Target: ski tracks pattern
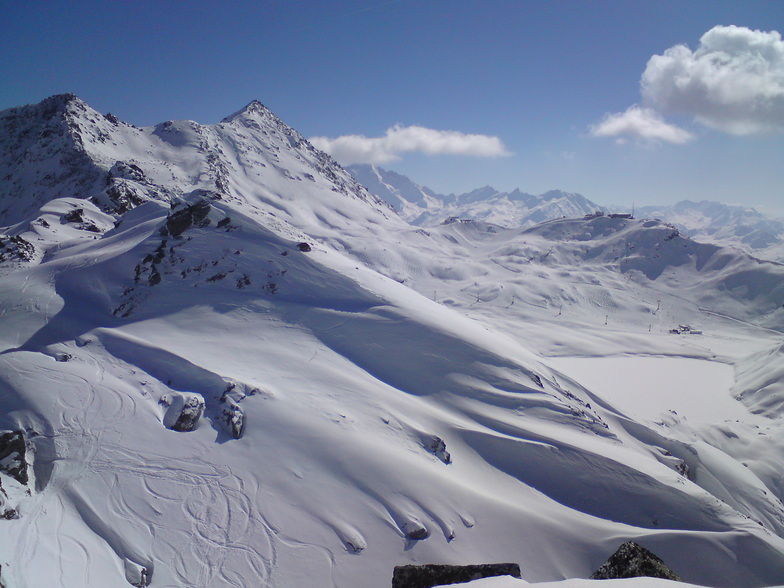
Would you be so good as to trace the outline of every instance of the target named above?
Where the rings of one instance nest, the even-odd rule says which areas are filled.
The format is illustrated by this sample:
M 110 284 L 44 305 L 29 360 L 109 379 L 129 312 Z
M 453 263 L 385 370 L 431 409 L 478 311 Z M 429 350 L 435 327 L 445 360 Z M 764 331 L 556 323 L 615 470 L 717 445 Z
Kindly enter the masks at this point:
M 277 533 L 261 514 L 261 481 L 253 472 L 237 477 L 228 466 L 212 463 L 200 456 L 174 457 L 129 448 L 121 441 L 134 430 L 131 424 L 140 403 L 150 401 L 131 388 L 118 390 L 107 378 L 101 360 L 86 357 L 95 373 L 86 377 L 61 365 L 41 365 L 34 378 L 58 383 L 43 408 L 54 428 L 53 439 L 57 450 L 51 478 L 45 489 L 30 498 L 15 546 L 15 557 L 19 587 L 27 585 L 22 569 L 37 570 L 31 577 L 45 573 L 65 587 L 90 585 L 90 572 L 99 557 L 94 551 L 105 553 L 107 544 L 126 568 L 126 579 L 118 578 L 118 586 L 127 585 L 129 565 L 137 570 L 158 567 L 155 586 L 230 587 L 268 585 L 277 561 Z M 72 524 L 75 513 L 100 539 L 85 539 L 83 526 Z M 48 561 L 46 573 L 40 568 L 41 561 Z

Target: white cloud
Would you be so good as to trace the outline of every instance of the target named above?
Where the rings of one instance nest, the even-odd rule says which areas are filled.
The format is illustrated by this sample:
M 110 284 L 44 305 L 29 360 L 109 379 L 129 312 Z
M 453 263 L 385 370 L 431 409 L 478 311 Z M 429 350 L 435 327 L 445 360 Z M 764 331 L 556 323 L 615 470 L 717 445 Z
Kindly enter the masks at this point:
M 703 125 L 729 133 L 741 135 L 784 131 L 784 43 L 778 31 L 765 32 L 736 26 L 716 26 L 701 37 L 699 47 L 693 52 L 684 45 L 677 45 L 650 59 L 640 82 L 645 104 L 666 112 L 676 112 L 690 115 Z
M 456 131 L 442 131 L 419 126 L 407 126 L 395 125 L 387 130 L 382 137 L 367 137 L 363 135 L 346 135 L 335 138 L 315 137 L 309 139 L 314 146 L 328 153 L 342 164 L 363 163 L 381 164 L 400 159 L 399 154 L 406 152 L 420 152 L 430 155 L 447 154 L 486 157 L 495 157 L 511 155 L 498 137 L 474 134 L 467 134 Z
M 688 141 L 693 138 L 692 134 L 685 130 L 664 121 L 659 113 L 651 109 L 635 105 L 621 113 L 607 114 L 599 124 L 590 126 L 590 134 L 597 137 L 616 137 L 622 144 L 628 137 L 651 142 L 661 141 L 680 144 Z

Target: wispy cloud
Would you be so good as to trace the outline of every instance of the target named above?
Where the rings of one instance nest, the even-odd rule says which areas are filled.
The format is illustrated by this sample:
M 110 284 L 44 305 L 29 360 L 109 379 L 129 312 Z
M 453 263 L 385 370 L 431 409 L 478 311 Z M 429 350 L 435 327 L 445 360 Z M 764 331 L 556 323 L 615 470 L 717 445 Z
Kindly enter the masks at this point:
M 476 134 L 467 134 L 457 131 L 443 131 L 420 126 L 409 126 L 395 125 L 387 130 L 382 137 L 367 137 L 363 135 L 346 135 L 335 138 L 321 137 L 313 137 L 309 139 L 314 146 L 328 153 L 342 164 L 363 163 L 381 164 L 400 159 L 400 154 L 407 152 L 419 152 L 431 155 L 449 154 L 482 157 L 498 157 L 510 155 L 504 144 L 498 137 Z
M 693 52 L 684 45 L 678 45 L 650 58 L 641 81 L 644 102 L 665 112 L 677 112 L 693 116 L 698 123 L 729 133 L 741 135 L 784 131 L 784 43 L 778 31 L 767 32 L 735 26 L 716 26 L 701 37 L 699 47 Z
M 634 105 L 622 113 L 606 114 L 603 120 L 599 123 L 590 127 L 590 134 L 597 137 L 615 137 L 618 142 L 623 143 L 629 138 L 650 142 L 666 142 L 679 144 L 684 143 L 692 139 L 693 135 L 687 131 L 664 121 L 661 115 L 652 109 Z

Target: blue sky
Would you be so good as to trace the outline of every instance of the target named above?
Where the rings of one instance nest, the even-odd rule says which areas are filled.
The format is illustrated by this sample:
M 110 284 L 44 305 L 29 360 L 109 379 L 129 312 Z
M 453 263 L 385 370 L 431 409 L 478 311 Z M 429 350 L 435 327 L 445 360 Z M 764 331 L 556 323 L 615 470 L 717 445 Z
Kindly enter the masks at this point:
M 307 137 L 323 137 L 320 143 L 342 157 L 368 157 L 440 192 L 461 192 L 485 185 L 536 193 L 555 188 L 579 192 L 601 204 L 670 203 L 687 198 L 734 202 L 784 214 L 784 70 L 774 32 L 784 33 L 784 5 L 776 1 L 528 1 L 380 0 L 216 2 L 66 2 L 4 2 L 0 62 L 0 108 L 35 102 L 55 93 L 74 92 L 98 110 L 142 126 L 180 117 L 212 124 L 257 98 Z M 715 90 L 732 103 L 717 104 L 717 94 L 699 93 L 723 72 L 705 73 L 699 52 L 703 36 L 716 27 L 739 27 L 716 29 L 704 44 L 728 51 L 729 87 Z M 744 78 L 749 46 L 763 57 L 764 80 Z M 674 67 L 689 66 L 691 85 L 674 93 Z M 665 53 L 681 43 L 689 52 Z M 648 82 L 644 96 L 640 87 L 644 73 Z M 343 151 L 332 140 L 343 136 Z M 651 67 L 652 56 L 665 56 Z M 759 107 L 761 94 L 770 103 Z

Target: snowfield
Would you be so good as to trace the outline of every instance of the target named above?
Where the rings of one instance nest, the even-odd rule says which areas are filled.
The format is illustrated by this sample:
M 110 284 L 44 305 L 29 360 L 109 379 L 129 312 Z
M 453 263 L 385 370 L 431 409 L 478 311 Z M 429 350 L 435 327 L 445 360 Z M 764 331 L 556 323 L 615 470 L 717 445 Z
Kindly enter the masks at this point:
M 729 393 L 734 380 L 732 365 L 691 358 L 665 357 L 623 356 L 595 358 L 558 358 L 549 361 L 550 365 L 600 394 L 603 399 L 635 418 L 654 421 L 668 412 L 681 415 L 692 421 L 714 424 L 728 420 L 749 419 L 749 410 Z
M 692 241 L 659 221 L 607 218 L 555 220 L 526 229 L 506 229 L 484 222 L 455 222 L 426 229 L 411 226 L 256 101 L 216 126 L 176 120 L 142 130 L 94 111 L 72 94 L 3 112 L 0 255 L 0 430 L 25 431 L 29 479 L 25 485 L 2 469 L 0 579 L 7 586 L 155 586 L 388 587 L 394 566 L 402 564 L 519 562 L 524 580 L 485 579 L 472 586 L 580 586 L 623 542 L 632 539 L 655 553 L 689 583 L 712 586 L 768 586 L 784 583 L 784 447 L 780 366 L 784 268 L 734 250 Z M 602 581 L 621 586 L 666 586 L 666 580 Z M 680 324 L 690 324 L 703 334 L 670 334 Z

